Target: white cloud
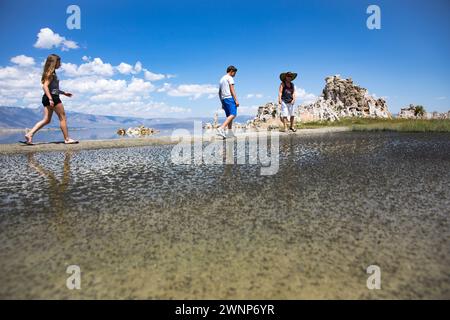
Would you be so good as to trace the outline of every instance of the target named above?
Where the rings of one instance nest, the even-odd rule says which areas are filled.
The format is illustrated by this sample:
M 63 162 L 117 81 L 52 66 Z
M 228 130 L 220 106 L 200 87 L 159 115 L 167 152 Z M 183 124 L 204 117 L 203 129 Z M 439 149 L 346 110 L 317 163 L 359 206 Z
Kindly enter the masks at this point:
M 19 68 L 15 67 L 3 67 L 5 68 L 0 68 L 0 80 L 3 79 L 12 79 L 19 78 L 19 76 L 21 73 Z
M 216 86 L 209 84 L 200 85 L 198 84 L 186 84 L 178 85 L 177 87 L 173 87 L 171 84 L 165 83 L 163 87 L 158 90 L 158 92 L 167 92 L 168 96 L 181 97 L 189 97 L 193 99 L 197 99 L 205 95 L 210 97 L 213 95 L 217 96 L 218 92 L 218 88 Z
M 15 104 L 19 101 L 17 99 L 13 98 L 11 98 L 0 96 L 0 106 L 10 106 Z
M 239 106 L 238 109 L 238 114 L 244 115 L 248 115 L 255 116 L 259 107 L 259 105 L 253 105 L 251 106 Z
M 144 70 L 144 76 L 146 80 L 153 81 L 158 81 L 166 78 L 167 76 L 163 74 L 160 74 L 154 73 L 146 69 L 142 69 Z
M 141 63 L 137 61 L 134 66 L 125 63 L 115 67 L 99 58 L 93 58 L 83 55 L 81 64 L 63 63 L 60 70 L 60 88 L 74 94 L 72 98 L 62 97 L 64 104 L 68 110 L 96 114 L 144 117 L 171 116 L 182 116 L 193 111 L 188 107 L 170 105 L 169 103 L 155 101 L 153 93 L 158 92 L 177 97 L 186 97 L 190 99 L 196 99 L 200 97 L 217 97 L 217 87 L 210 85 L 184 84 L 176 86 L 167 82 L 158 88 L 142 74 L 141 78 L 134 75 L 144 70 Z M 41 107 L 42 89 L 40 80 L 43 66 L 31 63 L 36 59 L 24 56 L 17 56 L 10 59 L 15 65 L 0 67 L 0 104 L 19 107 Z M 123 67 L 126 65 L 122 71 L 130 71 L 129 75 L 120 73 L 119 68 Z M 174 76 L 162 74 L 166 80 Z M 116 79 L 116 75 L 120 77 Z
M 129 84 L 127 88 L 130 92 L 137 93 L 141 93 L 147 91 L 147 92 L 154 91 L 155 88 L 153 84 L 142 79 L 133 77 L 132 81 Z
M 439 96 L 441 97 L 436 97 L 436 100 L 445 100 L 448 98 L 445 96 Z
M 75 49 L 79 48 L 76 42 L 72 41 L 73 40 L 68 40 L 64 37 L 59 35 L 58 33 L 54 33 L 50 28 L 42 28 L 37 35 L 38 39 L 34 45 L 34 47 L 44 49 L 49 49 L 61 47 L 61 51 L 66 51 L 70 49 Z
M 144 117 L 169 116 L 191 112 L 190 108 L 184 108 L 176 106 L 170 106 L 164 103 L 154 101 L 150 93 L 155 91 L 155 87 L 152 83 L 141 78 L 133 77 L 131 80 L 99 78 L 94 76 L 88 77 L 70 79 L 61 81 L 61 86 L 70 90 L 74 93 L 73 99 L 64 99 L 65 105 L 70 109 L 75 111 L 95 114 L 108 115 Z
M 142 63 L 139 61 L 137 61 L 134 67 L 134 71 L 137 73 L 140 73 L 142 70 Z
M 88 61 L 78 66 L 76 64 L 68 63 L 62 63 L 61 69 L 67 76 L 71 77 L 90 76 L 94 75 L 105 76 L 112 76 L 114 73 L 114 69 L 112 65 L 108 63 L 104 63 L 101 58 L 94 58 L 93 61 L 86 60 Z
M 144 116 L 141 111 L 147 113 L 151 109 L 153 117 L 158 114 L 160 105 L 152 100 L 151 93 L 155 90 L 155 86 L 149 81 L 135 77 L 128 79 L 113 79 L 114 73 L 119 73 L 111 64 L 103 62 L 101 58 L 92 58 L 85 56 L 81 59 L 85 62 L 80 65 L 70 63 L 62 63 L 61 70 L 63 74 L 60 84 L 61 89 L 66 90 L 73 93 L 73 98 L 63 98 L 64 103 L 70 110 L 98 114 L 105 114 L 131 116 Z M 5 104 L 13 106 L 39 106 L 42 95 L 42 90 L 40 82 L 41 68 L 33 67 L 8 66 L 0 68 L 0 89 L 1 101 Z M 164 103 L 161 112 L 179 112 L 181 107 L 172 108 Z M 128 70 L 133 74 L 143 67 L 140 62 L 133 66 L 129 65 Z M 186 108 L 182 108 L 184 112 L 189 112 Z
M 164 83 L 163 86 L 157 89 L 157 92 L 166 92 L 173 87 L 172 86 L 170 83 Z
M 62 72 L 64 72 L 66 76 L 70 77 L 101 76 L 111 77 L 115 74 L 118 73 L 122 75 L 135 75 L 143 71 L 145 80 L 152 81 L 158 81 L 164 79 L 169 79 L 175 77 L 174 75 L 157 73 L 154 73 L 144 68 L 143 67 L 141 62 L 137 61 L 134 66 L 125 62 L 122 62 L 118 65 L 114 67 L 109 63 L 104 63 L 101 58 L 94 58 L 92 61 L 91 57 L 83 56 L 82 59 L 85 62 L 79 65 L 71 63 L 62 63 L 61 68 Z
M 29 66 L 33 66 L 35 63 L 34 58 L 23 55 L 17 55 L 19 56 L 12 57 L 10 61 L 17 65 L 25 67 Z
M 139 60 L 134 66 L 131 65 L 123 62 L 119 64 L 116 68 L 119 72 L 119 73 L 127 75 L 128 74 L 137 74 L 141 72 L 142 70 L 142 64 Z M 146 80 L 150 80 L 152 79 L 148 79 Z
M 116 68 L 121 74 L 129 74 L 134 70 L 133 66 L 130 65 L 126 63 L 121 62 Z
M 108 103 L 98 103 L 90 101 L 87 103 L 76 104 L 76 111 L 93 114 L 106 115 L 112 115 L 130 117 L 140 117 L 147 118 L 164 116 L 165 117 L 172 117 L 178 115 L 184 115 L 193 111 L 189 108 L 187 108 L 176 106 L 171 106 L 161 102 L 156 102 L 150 99 L 145 101 L 129 101 L 125 103 L 121 101 L 116 101 Z M 74 108 L 72 108 L 72 102 L 66 102 L 67 109 L 75 109 L 75 101 L 73 101 Z
M 119 92 L 126 89 L 127 85 L 126 80 L 119 80 L 109 79 L 94 77 L 81 77 L 79 78 L 63 80 L 61 82 L 61 86 L 71 90 L 75 93 L 79 93 L 86 94 L 90 93 L 94 94 L 98 94 L 110 91 L 115 92 Z
M 41 75 L 41 69 L 30 65 L 16 65 L 14 66 L 0 67 L 0 104 L 10 106 L 18 106 L 22 107 L 25 103 L 34 105 L 35 107 L 39 105 L 42 95 L 41 96 L 42 89 L 40 81 Z
M 68 51 L 70 49 L 75 49 L 79 48 L 76 42 L 69 40 L 65 40 L 63 43 L 61 50 L 64 51 Z
M 81 103 L 88 101 L 96 103 L 103 103 L 107 104 L 115 102 L 120 102 L 127 105 L 131 102 L 144 101 L 150 99 L 150 93 L 156 89 L 153 84 L 142 79 L 133 77 L 129 82 L 122 79 L 118 80 L 93 77 L 83 77 L 85 78 L 70 79 L 61 81 L 61 86 L 70 89 L 74 94 L 74 98 Z
M 304 88 L 296 88 L 296 95 L 297 99 L 300 99 L 302 103 L 306 103 L 306 104 L 315 102 L 317 100 L 317 96 L 311 93 L 307 93 Z
M 247 94 L 245 97 L 246 99 L 257 98 L 258 98 L 258 99 L 263 97 L 263 95 L 261 94 L 257 94 L 249 93 L 251 94 Z
M 134 75 L 139 73 L 143 70 L 141 61 L 139 61 L 133 66 L 127 63 L 122 62 L 117 66 L 113 66 L 109 63 L 104 63 L 101 58 L 97 57 L 92 60 L 91 57 L 83 56 L 82 59 L 85 62 L 79 65 L 71 63 L 62 63 L 61 69 L 67 76 L 72 77 L 95 76 L 93 75 L 101 76 L 105 76 L 110 77 L 117 73 L 124 75 Z

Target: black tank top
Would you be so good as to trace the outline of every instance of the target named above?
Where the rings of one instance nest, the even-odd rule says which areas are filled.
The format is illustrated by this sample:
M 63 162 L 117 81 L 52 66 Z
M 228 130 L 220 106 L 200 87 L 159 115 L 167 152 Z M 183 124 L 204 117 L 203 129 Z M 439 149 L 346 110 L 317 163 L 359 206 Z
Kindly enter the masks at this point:
M 52 80 L 49 85 L 49 90 L 51 94 L 56 95 L 60 94 L 59 85 L 59 81 L 55 72 L 54 71 L 52 78 Z
M 293 82 L 291 82 L 291 86 L 289 87 L 288 88 L 285 82 L 282 83 L 283 88 L 282 93 L 282 100 L 286 103 L 291 103 L 293 99 L 294 91 L 294 86 Z

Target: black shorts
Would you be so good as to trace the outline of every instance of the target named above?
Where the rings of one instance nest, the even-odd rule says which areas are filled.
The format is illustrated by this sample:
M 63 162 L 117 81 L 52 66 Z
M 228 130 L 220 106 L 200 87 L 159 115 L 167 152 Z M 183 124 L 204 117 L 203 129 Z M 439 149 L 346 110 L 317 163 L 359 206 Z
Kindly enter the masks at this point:
M 51 95 L 52 97 L 53 103 L 54 101 L 54 106 L 55 106 L 60 103 L 62 103 L 62 101 L 60 99 L 59 95 Z M 42 102 L 43 106 L 50 106 L 50 102 L 46 94 L 44 94 L 42 98 Z

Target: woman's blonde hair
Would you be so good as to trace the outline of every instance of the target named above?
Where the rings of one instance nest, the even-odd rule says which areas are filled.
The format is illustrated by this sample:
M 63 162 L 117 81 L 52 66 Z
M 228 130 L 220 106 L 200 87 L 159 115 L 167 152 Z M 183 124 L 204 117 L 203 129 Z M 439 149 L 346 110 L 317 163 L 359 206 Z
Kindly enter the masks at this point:
M 57 63 L 61 60 L 59 56 L 55 54 L 50 54 L 47 58 L 44 66 L 43 73 L 41 78 L 41 82 L 42 84 L 47 80 L 51 80 L 55 71 Z

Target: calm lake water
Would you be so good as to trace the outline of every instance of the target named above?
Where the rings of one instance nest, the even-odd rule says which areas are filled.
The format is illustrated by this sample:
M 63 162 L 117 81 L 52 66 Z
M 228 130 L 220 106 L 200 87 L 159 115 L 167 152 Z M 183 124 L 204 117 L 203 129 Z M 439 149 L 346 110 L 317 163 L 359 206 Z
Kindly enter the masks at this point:
M 334 298 L 450 298 L 450 134 L 364 133 L 349 132 L 308 136 L 287 135 L 280 139 L 280 167 L 277 175 L 261 176 L 258 165 L 176 165 L 171 162 L 170 153 L 173 146 L 166 146 L 0 156 L 0 298 L 173 298 L 230 299 L 250 298 L 267 299 Z M 368 290 L 366 286 L 368 265 L 378 265 L 381 270 L 381 290 Z M 66 267 L 77 264 L 81 269 L 81 290 L 68 290 Z
M 88 128 L 69 128 L 69 133 L 72 138 L 79 140 L 95 140 L 118 139 L 125 139 L 129 136 L 121 136 L 116 133 L 119 127 Z M 152 136 L 170 136 L 174 130 L 183 129 L 193 133 L 194 131 L 194 120 L 174 119 L 157 119 L 155 120 L 146 120 L 151 123 L 147 125 L 159 131 L 158 133 Z M 48 129 L 46 127 L 36 133 L 33 139 L 36 142 L 54 142 L 63 141 L 63 136 L 61 131 L 58 126 Z M 0 129 L 0 144 L 13 143 L 24 140 L 25 129 L 10 131 Z M 243 115 L 238 118 L 238 123 L 244 123 L 252 117 Z M 197 119 L 196 122 L 202 125 L 213 120 Z M 219 122 L 223 122 L 225 119 L 221 117 L 218 117 Z M 129 126 L 123 126 L 124 129 L 128 129 Z
M 117 134 L 117 128 L 113 128 L 97 128 L 75 129 L 69 129 L 70 138 L 71 137 L 78 140 L 96 140 L 119 139 L 125 139 L 129 136 L 121 136 Z M 36 142 L 55 142 L 64 141 L 61 130 L 54 128 L 50 130 L 41 130 L 34 136 L 33 141 Z M 0 144 L 12 143 L 16 143 L 19 141 L 25 141 L 24 137 L 25 131 L 0 131 Z M 185 129 L 193 133 L 193 123 L 185 126 L 173 125 L 168 124 L 157 129 L 159 132 L 153 136 L 170 136 L 174 129 Z

